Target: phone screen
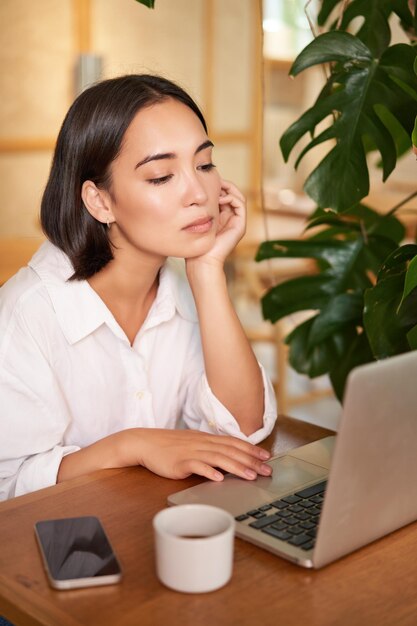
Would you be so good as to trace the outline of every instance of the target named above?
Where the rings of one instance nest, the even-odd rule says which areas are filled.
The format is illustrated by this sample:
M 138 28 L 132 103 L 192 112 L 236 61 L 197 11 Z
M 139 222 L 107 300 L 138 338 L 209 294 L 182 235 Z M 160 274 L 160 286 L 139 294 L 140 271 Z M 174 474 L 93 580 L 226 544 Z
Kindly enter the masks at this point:
M 98 518 L 91 516 L 40 521 L 35 524 L 35 531 L 49 580 L 52 586 L 61 589 L 108 584 L 120 581 L 121 575 L 121 569 L 103 528 Z

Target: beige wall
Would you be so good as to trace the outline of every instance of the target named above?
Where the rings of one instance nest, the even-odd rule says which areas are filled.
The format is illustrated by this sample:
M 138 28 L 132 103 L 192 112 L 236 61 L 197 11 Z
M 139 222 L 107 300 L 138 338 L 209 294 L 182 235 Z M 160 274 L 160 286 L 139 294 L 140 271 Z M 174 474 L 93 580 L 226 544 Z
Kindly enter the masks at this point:
M 74 98 L 74 71 L 78 53 L 91 52 L 103 56 L 103 77 L 138 72 L 154 72 L 161 73 L 181 83 L 195 97 L 206 113 L 211 135 L 216 145 L 215 161 L 224 177 L 234 180 L 254 199 L 259 192 L 260 114 L 260 77 L 261 55 L 260 30 L 260 0 L 156 0 L 156 7 L 153 11 L 131 0 L 2 0 L 0 4 L 0 89 L 3 96 L 0 102 L 0 175 L 2 202 L 0 209 L 0 236 L 34 236 L 40 233 L 37 217 L 42 190 L 47 178 L 55 138 L 65 113 Z
M 109 77 L 129 73 L 153 72 L 162 74 L 183 84 L 201 102 L 204 95 L 204 22 L 205 4 L 204 0 L 167 0 L 157 0 L 155 10 L 148 10 L 132 0 L 93 0 L 92 5 L 92 49 L 103 57 L 105 77 Z

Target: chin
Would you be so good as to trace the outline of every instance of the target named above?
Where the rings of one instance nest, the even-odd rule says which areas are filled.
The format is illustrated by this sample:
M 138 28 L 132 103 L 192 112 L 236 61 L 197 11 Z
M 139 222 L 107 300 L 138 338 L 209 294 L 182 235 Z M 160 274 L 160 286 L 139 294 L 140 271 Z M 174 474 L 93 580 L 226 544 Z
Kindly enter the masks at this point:
M 213 246 L 215 241 L 215 237 L 211 237 L 203 241 L 196 242 L 193 246 L 189 246 L 187 250 L 183 254 L 183 258 L 187 259 L 191 258 L 195 258 L 207 254 L 211 250 Z
M 195 258 L 207 254 L 214 246 L 216 239 L 216 234 L 213 229 L 211 232 L 204 234 L 194 235 L 191 241 L 188 234 L 187 237 L 177 242 L 173 245 L 167 246 L 165 248 L 166 256 L 188 259 Z

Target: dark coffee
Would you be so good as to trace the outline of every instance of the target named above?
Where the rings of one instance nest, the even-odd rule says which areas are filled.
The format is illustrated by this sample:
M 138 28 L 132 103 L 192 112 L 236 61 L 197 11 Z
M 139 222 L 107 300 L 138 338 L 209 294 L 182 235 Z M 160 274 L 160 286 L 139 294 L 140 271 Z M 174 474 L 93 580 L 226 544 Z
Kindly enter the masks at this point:
M 178 535 L 179 538 L 190 539 L 204 539 L 211 536 L 212 535 Z

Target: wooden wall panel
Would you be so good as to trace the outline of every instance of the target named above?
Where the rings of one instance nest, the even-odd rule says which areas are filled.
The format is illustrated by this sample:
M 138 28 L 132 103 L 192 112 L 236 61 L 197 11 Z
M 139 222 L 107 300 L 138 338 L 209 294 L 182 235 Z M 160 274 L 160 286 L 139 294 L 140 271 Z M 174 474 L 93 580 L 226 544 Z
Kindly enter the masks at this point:
M 251 166 L 252 158 L 250 147 L 246 144 L 242 142 L 217 142 L 214 152 L 214 161 L 222 177 L 233 182 L 242 189 L 246 189 L 248 194 L 248 178 Z
M 95 52 L 103 56 L 105 77 L 109 77 L 129 73 L 149 72 L 162 74 L 180 83 L 203 105 L 204 63 L 203 14 L 205 0 L 157 0 L 155 10 L 150 10 L 131 0 L 93 0 L 92 9 L 92 45 Z
M 225 132 L 246 132 L 252 128 L 253 94 L 254 83 L 253 78 L 255 52 L 253 31 L 255 16 L 256 3 L 251 0 L 214 0 L 213 48 L 213 63 L 214 71 L 212 100 L 213 126 L 216 133 Z
M 35 237 L 41 234 L 38 218 L 41 197 L 47 180 L 50 166 L 51 153 L 43 151 L 39 152 L 4 154 L 0 154 L 0 177 L 2 192 L 2 198 L 0 212 L 0 237 L 20 236 L 25 237 Z
M 1 0 L 0 5 L 0 58 L 1 62 L 0 81 L 0 89 L 2 96 L 0 103 L 0 139 L 11 138 L 33 138 L 55 136 L 59 128 L 71 94 L 73 53 L 72 10 L 71 0 L 60 0 L 58 9 L 56 0 L 37 0 L 33 2 L 26 0 Z

